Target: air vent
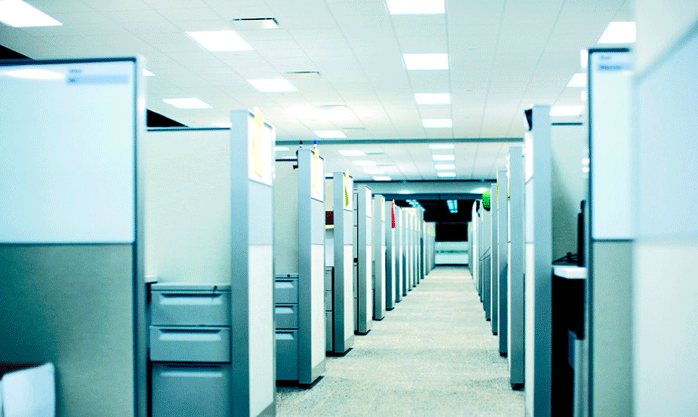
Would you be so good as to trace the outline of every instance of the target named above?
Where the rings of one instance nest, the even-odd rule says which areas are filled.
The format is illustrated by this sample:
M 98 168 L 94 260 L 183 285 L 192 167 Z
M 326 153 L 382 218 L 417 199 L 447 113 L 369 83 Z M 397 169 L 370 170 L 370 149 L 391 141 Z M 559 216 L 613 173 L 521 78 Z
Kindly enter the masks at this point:
M 286 72 L 285 75 L 287 79 L 316 79 L 321 77 L 319 71 L 289 71 L 291 72 Z
M 232 19 L 232 22 L 236 29 L 244 30 L 267 29 L 274 29 L 279 28 L 278 21 L 274 18 L 266 17 L 264 18 L 244 18 Z

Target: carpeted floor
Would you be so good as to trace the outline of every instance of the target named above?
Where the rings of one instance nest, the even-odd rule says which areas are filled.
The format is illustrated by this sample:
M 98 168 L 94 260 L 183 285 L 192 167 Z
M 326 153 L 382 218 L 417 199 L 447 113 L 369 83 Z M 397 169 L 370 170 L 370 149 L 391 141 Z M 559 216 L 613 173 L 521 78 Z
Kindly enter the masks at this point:
M 356 336 L 354 348 L 343 357 L 327 357 L 325 376 L 311 388 L 306 390 L 290 387 L 277 387 L 277 416 L 524 416 L 524 391 L 512 391 L 509 384 L 506 358 L 500 357 L 497 350 L 497 337 L 492 335 L 490 323 L 485 320 L 484 313 L 472 280 L 466 268 L 437 268 L 386 315 L 384 320 L 376 322 L 367 336 Z

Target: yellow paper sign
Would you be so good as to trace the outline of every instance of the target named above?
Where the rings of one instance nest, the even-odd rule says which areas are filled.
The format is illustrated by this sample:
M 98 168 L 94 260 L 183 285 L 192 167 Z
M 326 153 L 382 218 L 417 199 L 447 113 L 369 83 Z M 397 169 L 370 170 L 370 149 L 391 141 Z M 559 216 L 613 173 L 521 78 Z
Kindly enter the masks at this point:
M 347 170 L 344 174 L 344 178 L 343 185 L 344 183 L 345 208 L 348 208 L 350 203 L 350 199 L 349 194 L 350 190 L 349 189 L 349 173 Z

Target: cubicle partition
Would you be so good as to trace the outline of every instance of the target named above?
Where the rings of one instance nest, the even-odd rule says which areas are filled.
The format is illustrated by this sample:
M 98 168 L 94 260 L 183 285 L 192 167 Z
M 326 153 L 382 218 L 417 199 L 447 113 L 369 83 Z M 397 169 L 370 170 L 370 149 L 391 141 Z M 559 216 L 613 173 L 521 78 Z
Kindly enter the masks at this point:
M 472 250 L 469 254 L 469 263 L 471 264 L 472 276 L 476 289 L 481 301 L 481 291 L 479 277 L 479 254 L 480 226 L 479 228 L 480 220 L 480 213 L 479 208 L 482 200 L 476 200 L 472 206 L 471 220 L 472 226 L 472 233 L 469 235 L 472 240 Z
M 507 194 L 508 229 L 507 256 L 507 288 L 508 292 L 507 307 L 507 350 L 510 378 L 510 382 L 513 389 L 521 389 L 524 384 L 525 368 L 524 364 L 525 354 L 524 261 L 524 226 L 524 183 L 523 146 L 510 146 L 507 158 Z
M 324 161 L 317 149 L 301 148 L 297 152 L 295 161 L 276 161 L 276 179 L 274 185 L 274 240 L 276 347 L 277 380 L 296 381 L 302 386 L 311 385 L 325 370 L 326 328 L 324 274 L 325 274 L 324 245 L 325 220 L 324 209 Z
M 373 317 L 374 320 L 381 320 L 385 317 L 387 296 L 386 287 L 386 247 L 385 206 L 385 198 L 381 195 L 376 195 L 373 199 L 373 214 L 372 212 L 373 228 L 372 232 L 373 240 L 373 264 L 372 268 L 373 274 L 373 306 L 374 304 Z
M 497 238 L 498 224 L 497 201 L 497 183 L 490 184 L 490 234 L 489 239 L 491 243 L 490 268 L 490 273 L 488 279 L 490 290 L 490 301 L 489 305 L 491 325 L 493 335 L 498 335 L 498 274 L 498 269 L 499 250 Z
M 492 217 L 491 210 L 485 207 L 483 202 L 480 209 L 479 242 L 479 276 L 481 291 L 481 297 L 486 320 L 491 320 L 491 263 L 492 259 L 491 242 Z
M 275 375 L 273 241 L 273 208 L 272 201 L 274 128 L 264 122 L 260 112 L 231 111 L 232 128 L 228 129 L 158 129 L 148 132 L 146 146 L 146 273 L 158 280 L 151 288 L 150 359 L 152 363 L 152 417 L 193 415 L 250 416 L 275 414 Z
M 0 117 L 2 128 L 0 147 L 0 252 L 0 302 L 3 311 L 0 323 L 0 341 L 3 362 L 21 364 L 53 363 L 55 367 L 55 408 L 57 416 L 92 416 L 96 407 L 104 414 L 124 416 L 147 416 L 147 385 L 144 262 L 142 135 L 145 127 L 143 65 L 137 58 L 87 60 L 14 62 L 0 62 Z
M 499 170 L 497 174 L 496 201 L 497 228 L 496 233 L 497 256 L 496 263 L 496 272 L 495 277 L 498 296 L 497 301 L 498 319 L 499 353 L 503 356 L 507 356 L 508 332 L 508 317 L 507 312 L 508 298 L 507 279 L 508 267 L 507 263 L 508 253 L 508 239 L 507 235 L 508 229 L 508 191 L 507 170 Z
M 328 342 L 326 346 L 327 351 L 334 355 L 344 355 L 354 344 L 354 316 L 355 312 L 353 290 L 354 283 L 353 276 L 353 200 L 353 179 L 348 173 L 336 172 L 326 182 L 326 209 L 327 216 L 332 218 L 332 224 L 326 226 L 326 262 L 325 283 L 326 299 L 331 301 L 331 306 L 326 304 L 327 336 Z
M 386 244 L 386 249 L 385 253 L 386 259 L 385 263 L 386 269 L 386 309 L 390 310 L 394 309 L 397 298 L 397 265 L 396 261 L 397 255 L 397 249 L 394 208 L 394 201 L 389 201 L 385 206 L 384 212 L 385 220 L 384 224 L 385 228 Z
M 397 247 L 397 269 L 398 273 L 397 278 L 397 301 L 400 302 L 407 294 L 407 283 L 406 260 L 406 236 L 405 229 L 406 215 L 404 210 L 402 207 L 395 205 L 396 226 L 397 224 L 396 233 L 398 246 Z
M 355 333 L 362 335 L 366 334 L 372 329 L 373 305 L 373 294 L 372 283 L 373 279 L 372 268 L 372 191 L 365 185 L 358 185 L 354 191 L 356 204 L 354 210 L 354 280 L 355 320 Z
M 552 309 L 552 228 L 551 173 L 551 142 L 550 106 L 538 105 L 524 112 L 526 124 L 524 133 L 525 159 L 525 262 L 525 358 L 526 408 L 529 414 L 543 417 L 551 415 L 551 398 L 553 387 L 551 383 L 551 363 L 552 335 L 551 331 Z

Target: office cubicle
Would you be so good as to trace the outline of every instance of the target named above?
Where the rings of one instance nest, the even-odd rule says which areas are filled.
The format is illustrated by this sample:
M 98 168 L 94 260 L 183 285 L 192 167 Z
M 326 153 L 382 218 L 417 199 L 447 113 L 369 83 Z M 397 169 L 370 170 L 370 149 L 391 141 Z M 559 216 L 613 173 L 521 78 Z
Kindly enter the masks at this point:
M 507 263 L 508 253 L 508 187 L 507 170 L 499 170 L 497 174 L 496 199 L 496 214 L 497 218 L 496 241 L 497 248 L 496 271 L 495 277 L 498 295 L 497 299 L 498 319 L 498 325 L 499 353 L 503 356 L 507 356 L 508 332 L 508 298 L 507 279 L 508 267 Z
M 276 349 L 276 380 L 297 382 L 302 386 L 309 386 L 321 376 L 325 369 L 326 336 L 325 243 L 325 189 L 324 160 L 317 149 L 303 148 L 297 150 L 295 160 L 280 160 L 276 162 L 274 190 L 274 240 Z
M 509 296 L 507 300 L 507 353 L 511 386 L 515 389 L 523 388 L 525 372 L 524 359 L 525 351 L 524 292 L 525 288 L 524 279 L 525 243 L 524 234 L 525 230 L 524 211 L 524 179 L 523 146 L 510 146 L 507 158 L 507 190 L 508 194 L 507 203 L 508 220 L 507 275 L 507 288 Z
M 490 273 L 488 278 L 488 284 L 490 288 L 489 293 L 490 300 L 489 305 L 491 327 L 493 335 L 498 335 L 498 274 L 498 269 L 499 250 L 497 238 L 498 227 L 497 198 L 497 183 L 490 184 L 490 229 L 489 233 L 490 247 Z
M 381 195 L 376 195 L 373 199 L 372 213 L 373 261 L 372 271 L 373 271 L 373 320 L 381 320 L 385 317 L 387 296 L 386 281 L 386 252 L 387 248 L 386 244 L 385 209 L 385 198 Z
M 127 416 L 147 416 L 147 389 L 143 220 L 144 182 L 142 137 L 145 127 L 143 63 L 137 58 L 106 59 L 17 62 L 4 61 L 0 65 L 0 117 L 3 133 L 0 143 L 0 191 L 3 201 L 0 205 L 0 299 L 3 311 L 0 323 L 0 341 L 3 363 L 54 363 L 56 375 L 56 416 L 92 416 L 96 407 L 104 414 Z
M 386 252 L 386 309 L 391 311 L 395 307 L 397 295 L 397 265 L 396 261 L 397 255 L 397 249 L 394 208 L 394 201 L 390 201 L 385 204 L 385 222 Z
M 362 335 L 367 334 L 372 328 L 373 302 L 372 243 L 372 191 L 365 185 L 358 185 L 354 191 L 355 200 L 354 215 L 354 263 L 355 267 L 354 274 L 354 296 L 356 312 L 355 317 L 355 332 Z

